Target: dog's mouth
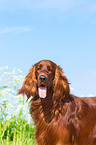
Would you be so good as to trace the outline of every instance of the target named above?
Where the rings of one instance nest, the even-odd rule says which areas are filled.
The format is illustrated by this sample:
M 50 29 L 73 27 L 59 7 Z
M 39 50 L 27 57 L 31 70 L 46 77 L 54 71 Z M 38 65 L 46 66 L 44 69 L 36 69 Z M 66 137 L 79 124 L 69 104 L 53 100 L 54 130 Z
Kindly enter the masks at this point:
M 41 98 L 46 98 L 47 94 L 48 87 L 47 87 L 43 85 L 42 85 L 38 87 L 38 91 L 40 99 Z

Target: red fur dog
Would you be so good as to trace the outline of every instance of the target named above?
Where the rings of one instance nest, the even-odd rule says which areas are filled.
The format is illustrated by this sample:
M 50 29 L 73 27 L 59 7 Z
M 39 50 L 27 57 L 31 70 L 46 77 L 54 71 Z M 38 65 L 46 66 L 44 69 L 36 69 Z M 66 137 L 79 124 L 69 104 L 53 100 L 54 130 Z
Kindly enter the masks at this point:
M 25 78 L 22 88 L 19 91 L 19 93 L 26 94 L 28 98 L 32 96 L 33 96 L 32 101 L 30 108 L 30 112 L 34 121 L 36 126 L 35 137 L 38 145 L 96 145 L 96 98 L 94 97 L 84 98 L 80 98 L 70 94 L 69 84 L 67 79 L 63 73 L 61 68 L 51 61 L 47 60 L 43 60 L 35 64 L 30 70 L 28 74 Z

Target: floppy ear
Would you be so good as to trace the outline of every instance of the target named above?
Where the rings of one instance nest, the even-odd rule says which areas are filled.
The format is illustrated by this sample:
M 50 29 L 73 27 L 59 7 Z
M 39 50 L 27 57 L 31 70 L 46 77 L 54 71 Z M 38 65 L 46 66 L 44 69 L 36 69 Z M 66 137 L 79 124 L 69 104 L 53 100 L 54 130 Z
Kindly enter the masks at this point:
M 28 98 L 32 96 L 35 96 L 37 93 L 37 85 L 36 72 L 36 63 L 29 71 L 29 72 L 25 78 L 22 88 L 19 90 L 18 94 L 26 94 Z
M 63 73 L 62 68 L 60 66 L 56 66 L 55 75 L 55 79 L 54 77 L 53 83 L 54 97 L 58 98 L 56 97 L 60 98 L 58 97 L 64 97 L 62 96 L 67 95 L 70 91 L 69 87 L 69 83 L 66 77 Z

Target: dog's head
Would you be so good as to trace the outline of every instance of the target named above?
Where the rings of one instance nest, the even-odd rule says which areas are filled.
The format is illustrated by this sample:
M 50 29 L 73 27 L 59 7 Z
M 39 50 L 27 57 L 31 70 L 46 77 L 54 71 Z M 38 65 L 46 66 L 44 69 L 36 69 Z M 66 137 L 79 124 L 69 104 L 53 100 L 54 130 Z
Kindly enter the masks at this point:
M 60 95 L 61 94 L 65 94 L 69 93 L 70 89 L 69 91 L 69 84 L 67 79 L 63 73 L 61 68 L 51 61 L 47 60 L 42 60 L 37 63 L 31 68 L 29 72 L 25 78 L 22 88 L 19 90 L 19 94 L 24 93 L 22 94 L 26 94 L 28 98 L 31 96 L 37 96 L 37 95 L 41 98 L 45 98 L 47 96 L 48 92 L 50 89 L 51 88 L 53 89 L 53 93 L 57 94 L 56 96 Z

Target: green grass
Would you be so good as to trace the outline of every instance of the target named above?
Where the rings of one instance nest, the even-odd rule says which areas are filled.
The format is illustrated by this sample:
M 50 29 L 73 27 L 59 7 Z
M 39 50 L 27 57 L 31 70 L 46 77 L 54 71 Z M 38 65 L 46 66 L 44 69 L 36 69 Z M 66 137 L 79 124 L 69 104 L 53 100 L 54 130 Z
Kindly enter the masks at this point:
M 0 145 L 35 145 L 34 134 L 35 127 L 31 120 L 31 117 L 29 113 L 28 101 L 26 101 L 26 95 L 24 98 L 22 95 L 16 96 L 24 77 L 22 75 L 21 71 L 18 69 L 13 69 L 13 70 L 11 73 L 8 68 L 9 67 L 3 67 L 5 68 L 0 68 Z
M 10 119 L 12 120 L 6 120 L 2 123 L 1 121 L 0 124 L 0 145 L 33 145 L 35 144 L 34 135 L 34 130 L 35 128 L 33 124 L 28 124 L 28 122 L 20 118 L 20 116 L 19 116 L 16 118 L 15 116 Z
M 33 145 L 35 144 L 34 135 L 34 130 L 35 128 L 33 124 L 28 124 L 27 121 L 23 120 L 19 117 L 15 118 L 17 117 L 12 117 L 11 120 L 4 120 L 6 121 L 2 123 L 1 121 L 0 124 L 0 145 Z

